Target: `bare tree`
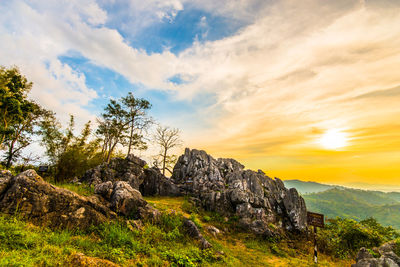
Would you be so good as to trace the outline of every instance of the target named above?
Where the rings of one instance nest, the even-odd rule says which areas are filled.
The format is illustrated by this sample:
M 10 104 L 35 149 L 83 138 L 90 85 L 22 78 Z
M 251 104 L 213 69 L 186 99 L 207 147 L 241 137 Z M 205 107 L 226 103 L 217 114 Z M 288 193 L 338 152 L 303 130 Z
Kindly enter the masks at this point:
M 172 128 L 168 127 L 158 126 L 154 135 L 154 140 L 156 144 L 160 146 L 160 152 L 158 156 L 161 158 L 162 170 L 163 175 L 165 175 L 165 169 L 171 173 L 172 173 L 170 167 L 176 160 L 176 155 L 168 155 L 168 154 L 172 148 L 180 146 L 182 143 L 180 137 L 180 130 L 176 128 Z

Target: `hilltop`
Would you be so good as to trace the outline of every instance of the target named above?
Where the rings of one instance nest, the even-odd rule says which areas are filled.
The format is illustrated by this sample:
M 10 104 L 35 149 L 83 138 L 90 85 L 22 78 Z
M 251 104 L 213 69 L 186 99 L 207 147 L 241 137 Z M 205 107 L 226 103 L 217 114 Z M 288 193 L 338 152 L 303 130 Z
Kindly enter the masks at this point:
M 384 225 L 393 227 L 400 229 L 400 192 L 386 192 L 355 189 L 338 186 L 327 185 L 314 182 L 305 182 L 297 180 L 284 180 L 285 186 L 296 188 L 302 195 L 306 203 L 308 209 L 317 212 L 321 213 L 330 218 L 341 217 L 354 219 L 358 221 L 371 217 L 375 218 Z

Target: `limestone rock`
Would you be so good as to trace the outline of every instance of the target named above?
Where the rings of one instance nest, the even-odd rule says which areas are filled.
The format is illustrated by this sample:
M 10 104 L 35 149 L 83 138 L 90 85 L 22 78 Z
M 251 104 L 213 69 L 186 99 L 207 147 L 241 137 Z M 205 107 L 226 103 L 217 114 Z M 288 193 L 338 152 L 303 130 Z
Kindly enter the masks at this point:
M 297 192 L 296 189 L 289 189 L 285 188 L 283 182 L 278 179 L 272 179 L 260 171 L 245 170 L 243 165 L 232 159 L 215 159 L 209 155 L 205 151 L 186 149 L 184 154 L 180 156 L 174 168 L 172 177 L 171 178 L 180 189 L 182 193 L 190 195 L 199 200 L 197 204 L 207 210 L 216 211 L 228 216 L 237 215 L 241 219 L 242 225 L 257 233 L 269 235 L 273 233 L 267 228 L 270 223 L 281 225 L 286 229 L 292 231 L 303 231 L 306 227 L 306 208 L 304 200 Z
M 206 249 L 212 247 L 212 246 L 203 236 L 193 221 L 187 219 L 185 220 L 184 221 L 184 226 L 187 230 L 188 235 L 191 237 L 200 241 L 202 249 Z
M 110 163 L 104 163 L 92 169 L 88 170 L 80 180 L 80 182 L 84 182 L 90 184 L 96 185 L 105 182 L 109 181 L 113 182 L 118 181 L 125 181 L 129 183 L 133 188 L 138 189 L 141 182 L 140 177 L 143 173 L 146 162 L 135 156 L 131 154 L 124 159 L 118 158 L 114 158 L 110 160 Z
M 56 187 L 46 182 L 33 170 L 28 170 L 16 176 L 9 178 L 0 178 L 0 184 L 6 184 L 0 192 L 0 212 L 8 214 L 19 214 L 28 219 L 34 224 L 52 227 L 83 228 L 99 224 L 116 217 L 116 214 L 100 201 L 96 196 L 88 197 L 84 197 L 68 190 Z
M 362 247 L 357 254 L 356 260 L 356 264 L 353 264 L 352 267 L 396 267 L 400 266 L 400 257 L 393 252 L 396 246 L 395 240 L 390 242 L 386 243 L 379 247 L 378 250 L 381 255 L 381 258 L 375 258 L 370 254 L 366 248 Z
M 205 229 L 216 238 L 221 232 L 219 229 L 214 226 L 213 226 L 209 225 L 211 226 L 206 226 Z
M 164 196 L 179 196 L 180 194 L 179 188 L 168 178 L 161 174 L 159 170 L 155 168 L 144 169 L 144 172 L 140 178 L 142 182 L 139 187 L 140 192 L 145 196 L 151 196 L 155 195 Z

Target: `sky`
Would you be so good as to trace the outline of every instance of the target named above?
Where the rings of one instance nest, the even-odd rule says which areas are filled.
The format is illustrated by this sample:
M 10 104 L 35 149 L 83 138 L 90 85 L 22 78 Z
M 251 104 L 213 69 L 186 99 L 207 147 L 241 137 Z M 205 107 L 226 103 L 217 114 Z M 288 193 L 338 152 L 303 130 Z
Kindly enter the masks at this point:
M 235 158 L 251 169 L 262 169 L 270 176 L 285 179 L 297 179 L 329 183 L 382 184 L 395 187 L 400 185 L 400 1 L 396 0 L 283 0 L 279 1 L 269 0 L 78 0 L 51 1 L 35 0 L 0 0 L 0 66 L 18 66 L 23 74 L 34 83 L 30 96 L 47 108 L 56 112 L 59 119 L 65 123 L 70 113 L 75 115 L 78 126 L 89 120 L 94 121 L 111 98 L 119 98 L 131 91 L 135 96 L 148 99 L 153 105 L 150 113 L 159 123 L 181 129 L 184 146 L 205 150 L 214 156 Z

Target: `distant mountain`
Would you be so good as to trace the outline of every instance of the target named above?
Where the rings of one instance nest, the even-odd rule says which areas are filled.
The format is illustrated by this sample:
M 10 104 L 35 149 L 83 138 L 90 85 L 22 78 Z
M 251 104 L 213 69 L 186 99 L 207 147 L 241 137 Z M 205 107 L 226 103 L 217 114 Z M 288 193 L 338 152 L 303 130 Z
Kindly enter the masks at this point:
M 357 220 L 361 220 L 370 217 L 375 217 L 382 225 L 390 225 L 400 230 L 400 193 L 388 193 L 376 191 L 370 191 L 345 188 L 333 188 L 322 192 L 317 193 L 305 194 L 303 196 L 306 202 L 307 209 L 311 211 L 322 213 L 329 218 L 338 217 L 351 218 Z
M 316 193 L 325 191 L 340 186 L 335 186 L 323 184 L 315 182 L 304 181 L 296 180 L 283 180 L 285 187 L 290 188 L 296 188 L 299 193 L 301 194 Z

